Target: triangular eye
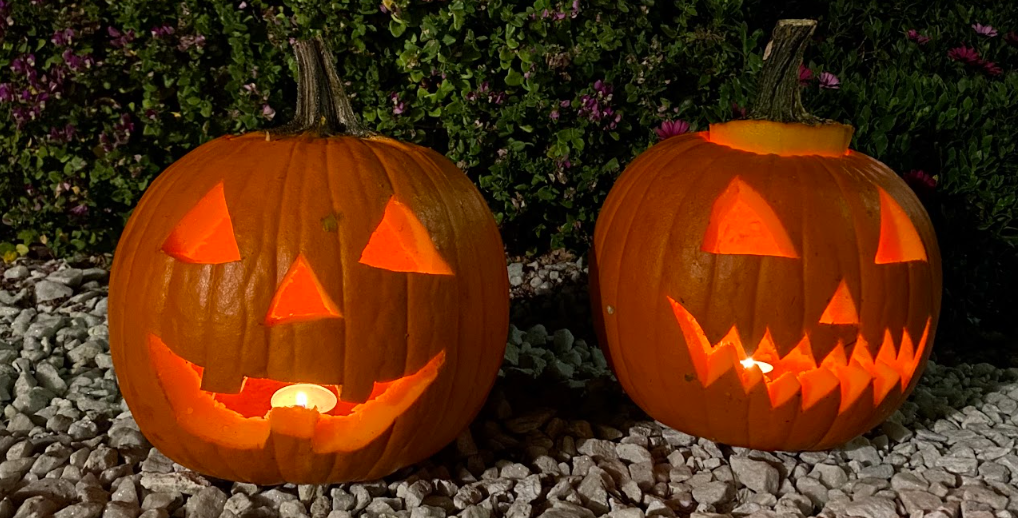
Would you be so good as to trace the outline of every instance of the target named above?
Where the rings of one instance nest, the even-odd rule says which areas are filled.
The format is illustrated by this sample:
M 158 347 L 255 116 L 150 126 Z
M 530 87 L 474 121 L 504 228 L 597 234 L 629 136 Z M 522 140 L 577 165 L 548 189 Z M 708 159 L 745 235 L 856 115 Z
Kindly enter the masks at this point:
M 214 187 L 179 221 L 162 246 L 162 250 L 169 255 L 181 261 L 192 263 L 219 264 L 237 261 L 241 259 L 225 197 L 223 183 L 221 182 Z
M 265 318 L 265 324 L 269 326 L 294 322 L 301 322 L 329 318 L 341 318 L 341 314 L 337 306 L 325 290 L 302 254 L 299 253 L 280 283 L 271 302 L 268 312 Z
M 427 230 L 407 206 L 392 197 L 388 202 L 381 222 L 371 236 L 360 258 L 360 263 L 382 269 L 400 272 L 410 272 L 441 275 L 454 275 L 448 264 L 439 254 Z
M 842 280 L 821 317 L 819 322 L 823 324 L 850 324 L 854 325 L 859 323 L 857 308 L 845 280 Z
M 714 202 L 708 227 L 702 245 L 702 250 L 713 254 L 735 254 L 769 256 L 795 258 L 799 257 L 787 233 L 776 214 L 762 196 L 736 176 Z
M 884 264 L 914 261 L 928 261 L 924 245 L 909 217 L 895 200 L 882 189 L 879 189 L 880 209 L 880 237 L 875 259 L 875 264 Z

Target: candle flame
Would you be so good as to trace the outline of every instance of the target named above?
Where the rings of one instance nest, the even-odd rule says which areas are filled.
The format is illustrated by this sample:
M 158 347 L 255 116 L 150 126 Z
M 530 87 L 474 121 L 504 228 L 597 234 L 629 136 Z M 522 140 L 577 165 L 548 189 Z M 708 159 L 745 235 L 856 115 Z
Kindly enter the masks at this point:
M 307 408 L 308 402 L 308 397 L 306 393 L 302 391 L 296 392 L 295 401 L 295 405 L 303 408 Z
M 765 374 L 770 372 L 773 370 L 773 366 L 771 364 L 764 362 L 755 360 L 751 358 L 747 358 L 740 361 L 744 368 L 750 368 L 756 366 Z

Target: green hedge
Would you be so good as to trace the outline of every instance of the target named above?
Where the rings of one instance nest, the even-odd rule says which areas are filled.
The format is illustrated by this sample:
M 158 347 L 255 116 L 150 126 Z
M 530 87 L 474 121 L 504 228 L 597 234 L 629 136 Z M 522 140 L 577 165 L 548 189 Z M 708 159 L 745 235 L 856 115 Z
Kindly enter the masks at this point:
M 658 139 L 654 130 L 667 120 L 687 120 L 693 130 L 734 117 L 751 96 L 766 37 L 778 17 L 818 17 L 817 42 L 806 56 L 814 79 L 804 85 L 805 103 L 815 114 L 856 125 L 854 148 L 882 159 L 898 172 L 920 170 L 938 179 L 936 189 L 924 188 L 920 172 L 912 177 L 938 226 L 946 270 L 945 329 L 964 337 L 976 324 L 985 332 L 1012 332 L 1018 299 L 1016 205 L 1018 157 L 1013 136 L 1018 132 L 1018 50 L 1005 32 L 1018 29 L 1018 4 L 1011 2 L 886 2 L 882 0 L 793 1 L 473 0 L 333 0 L 180 0 L 0 0 L 0 256 L 111 251 L 128 212 L 152 178 L 175 159 L 214 136 L 274 126 L 292 114 L 294 65 L 287 39 L 323 32 L 332 44 L 363 119 L 383 133 L 428 145 L 450 156 L 480 185 L 499 221 L 511 252 L 533 252 L 561 246 L 586 250 L 599 205 L 624 165 Z M 977 50 L 981 61 L 967 63 L 950 50 L 962 45 Z M 840 79 L 840 88 L 822 88 L 818 76 L 825 71 Z M 971 27 L 977 23 L 997 27 L 997 36 L 981 35 Z

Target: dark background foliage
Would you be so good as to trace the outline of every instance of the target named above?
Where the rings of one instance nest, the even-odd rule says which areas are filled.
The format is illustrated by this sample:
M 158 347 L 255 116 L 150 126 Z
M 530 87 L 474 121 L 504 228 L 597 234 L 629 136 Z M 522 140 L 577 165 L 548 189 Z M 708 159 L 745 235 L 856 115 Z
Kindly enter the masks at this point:
M 804 101 L 813 113 L 857 126 L 853 148 L 878 158 L 902 174 L 918 169 L 939 180 L 931 189 L 917 172 L 910 178 L 936 223 L 945 265 L 944 332 L 948 341 L 1014 341 L 1018 311 L 1018 157 L 1014 136 L 1018 131 L 1018 38 L 1018 4 L 1012 2 L 840 0 L 691 0 L 687 1 L 617 0 L 383 0 L 125 0 L 0 0 L 0 255 L 9 261 L 23 254 L 43 256 L 111 251 L 133 204 L 156 174 L 183 154 L 215 136 L 276 126 L 292 114 L 294 65 L 287 40 L 323 32 L 334 48 L 357 109 L 368 125 L 397 138 L 419 142 L 445 153 L 478 183 L 500 223 L 510 253 L 538 253 L 561 246 L 586 251 L 599 205 L 626 163 L 657 140 L 654 130 L 667 120 L 687 120 L 694 130 L 738 116 L 752 95 L 766 37 L 777 18 L 812 17 L 820 20 L 815 43 L 805 58 L 814 76 L 830 71 L 841 81 L 839 89 L 823 89 L 814 78 L 804 86 Z M 963 45 L 980 53 L 979 61 L 951 59 L 949 51 Z M 995 26 L 997 36 L 978 35 L 972 24 Z M 907 36 L 910 28 L 930 41 L 921 43 Z

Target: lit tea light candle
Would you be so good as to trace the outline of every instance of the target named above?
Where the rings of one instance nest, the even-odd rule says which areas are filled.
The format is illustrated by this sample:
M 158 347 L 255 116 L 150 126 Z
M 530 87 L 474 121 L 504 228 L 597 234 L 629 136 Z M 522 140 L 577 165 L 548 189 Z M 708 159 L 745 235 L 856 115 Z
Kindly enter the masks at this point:
M 321 413 L 327 413 L 337 405 L 337 396 L 327 388 L 312 384 L 295 384 L 278 389 L 271 398 L 271 404 L 272 408 L 291 407 L 298 407 L 314 409 Z
M 740 362 L 744 368 L 750 368 L 755 365 L 760 369 L 763 374 L 769 373 L 773 370 L 773 366 L 770 364 L 765 362 L 753 360 L 752 358 L 746 358 Z

